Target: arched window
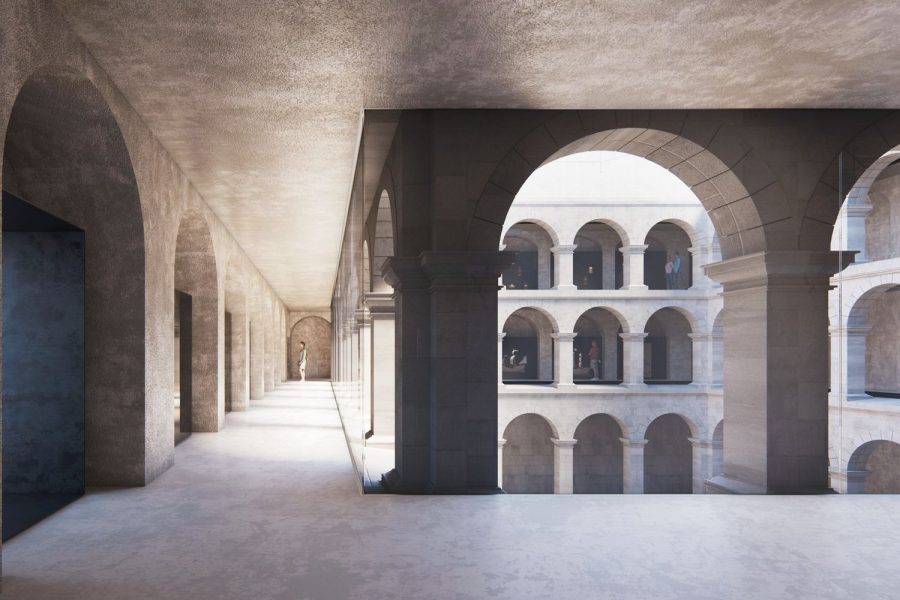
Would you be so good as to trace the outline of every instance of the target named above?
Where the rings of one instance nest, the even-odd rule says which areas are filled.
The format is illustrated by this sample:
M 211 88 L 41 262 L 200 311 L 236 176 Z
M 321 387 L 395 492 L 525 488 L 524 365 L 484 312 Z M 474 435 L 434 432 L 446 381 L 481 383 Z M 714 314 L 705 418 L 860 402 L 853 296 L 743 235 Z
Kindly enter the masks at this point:
M 681 290 L 690 288 L 692 284 L 692 258 L 689 249 L 691 245 L 691 238 L 680 225 L 671 222 L 665 221 L 655 225 L 648 233 L 645 240 L 647 247 L 644 253 L 644 273 L 645 283 L 650 289 L 661 290 Z
M 506 321 L 503 328 L 503 355 L 502 359 L 503 381 L 513 383 L 517 382 L 550 383 L 553 379 L 553 340 L 551 334 L 555 332 L 554 323 L 542 312 L 533 308 L 523 308 L 514 312 Z
M 693 363 L 693 345 L 689 335 L 692 331 L 691 325 L 687 318 L 677 310 L 672 308 L 663 308 L 653 314 L 645 326 L 644 355 L 645 366 L 644 377 L 645 383 L 652 384 L 656 383 L 663 384 L 690 383 L 692 379 Z

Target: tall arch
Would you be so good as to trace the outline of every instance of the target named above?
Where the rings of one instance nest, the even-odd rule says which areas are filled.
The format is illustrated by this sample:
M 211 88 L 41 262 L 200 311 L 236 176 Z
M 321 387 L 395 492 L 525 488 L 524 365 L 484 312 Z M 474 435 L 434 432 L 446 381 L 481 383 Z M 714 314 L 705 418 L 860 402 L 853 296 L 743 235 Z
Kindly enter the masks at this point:
M 556 124 L 551 121 L 539 126 L 517 143 L 498 164 L 478 198 L 468 238 L 468 248 L 474 250 L 487 250 L 497 247 L 502 222 L 516 194 L 529 175 L 541 165 L 561 157 L 581 152 L 600 150 L 618 151 L 643 157 L 664 167 L 684 182 L 696 195 L 707 210 L 719 238 L 723 257 L 728 258 L 765 250 L 765 232 L 752 193 L 778 184 L 766 165 L 752 153 L 746 153 L 727 164 L 709 149 L 711 139 L 706 141 L 707 147 L 691 140 L 685 132 L 685 122 L 680 120 L 658 128 L 613 126 L 609 128 L 588 125 L 589 121 L 575 117 L 579 123 Z
M 677 414 L 669 413 L 656 418 L 647 428 L 645 436 L 648 441 L 644 451 L 644 492 L 649 494 L 656 493 L 693 493 L 693 451 L 691 442 L 692 428 L 684 418 Z
M 390 197 L 387 190 L 383 190 L 379 198 L 376 216 L 374 238 L 374 245 L 371 269 L 372 278 L 371 285 L 371 290 L 376 293 L 388 293 L 393 290 L 384 280 L 382 273 L 382 268 L 387 258 L 393 256 L 395 252 L 393 211 Z
M 576 429 L 573 438 L 578 441 L 573 450 L 573 493 L 623 493 L 623 459 L 624 451 L 621 439 L 624 435 L 622 428 L 614 418 L 605 414 L 594 414 L 581 421 Z
M 181 361 L 188 360 L 184 353 L 189 352 L 189 368 L 190 387 L 185 387 L 182 380 L 182 390 L 189 390 L 190 399 L 181 392 L 181 431 L 211 432 L 218 431 L 223 424 L 225 408 L 224 396 L 219 396 L 219 290 L 215 251 L 209 227 L 201 207 L 188 207 L 182 214 L 179 222 L 175 258 L 175 291 L 181 294 L 178 302 L 184 302 L 184 295 L 190 296 L 190 312 L 181 312 L 181 332 L 186 331 L 186 317 L 190 318 L 190 343 L 180 343 Z M 185 417 L 185 406 L 189 407 L 189 419 Z M 181 377 L 184 378 L 186 371 L 181 369 Z
M 19 90 L 9 118 L 3 152 L 3 189 L 32 205 L 85 231 L 84 332 L 84 470 L 87 485 L 142 485 L 146 480 L 146 472 L 145 277 L 144 224 L 137 182 L 123 135 L 107 103 L 91 82 L 82 75 L 64 68 L 44 68 L 31 75 Z M 4 463 L 10 457 L 11 440 L 4 440 Z M 8 393 L 3 408 L 13 400 Z
M 554 347 L 552 334 L 559 332 L 555 322 L 544 310 L 531 307 L 525 307 L 517 310 L 507 318 L 503 326 L 502 357 L 502 376 L 504 382 L 532 382 L 536 381 L 545 382 L 552 381 L 554 377 Z
M 647 335 L 644 341 L 645 353 L 644 361 L 645 367 L 644 380 L 648 383 L 687 383 L 693 380 L 693 344 L 690 335 L 696 331 L 696 325 L 689 319 L 690 314 L 680 308 L 666 307 L 655 311 L 647 321 L 644 331 Z
M 628 236 L 623 227 L 610 220 L 595 219 L 581 227 L 576 234 L 574 240 L 573 270 L 572 281 L 578 289 L 620 289 L 624 282 L 624 263 L 621 248 L 628 244 Z
M 855 477 L 853 482 L 848 482 L 847 493 L 886 493 L 895 494 L 900 493 L 900 443 L 888 440 L 872 440 L 861 445 L 853 453 L 848 462 L 848 474 L 853 473 Z
M 644 253 L 644 271 L 645 283 L 651 290 L 674 289 L 689 289 L 692 285 L 692 258 L 690 250 L 697 238 L 695 230 L 686 222 L 669 219 L 656 224 L 648 231 L 644 243 L 647 247 Z
M 331 324 L 323 318 L 316 316 L 308 316 L 298 320 L 291 329 L 290 338 L 290 379 L 299 379 L 299 361 L 300 341 L 306 342 L 307 354 L 308 352 L 306 375 L 308 379 L 331 379 L 331 357 L 332 335 Z

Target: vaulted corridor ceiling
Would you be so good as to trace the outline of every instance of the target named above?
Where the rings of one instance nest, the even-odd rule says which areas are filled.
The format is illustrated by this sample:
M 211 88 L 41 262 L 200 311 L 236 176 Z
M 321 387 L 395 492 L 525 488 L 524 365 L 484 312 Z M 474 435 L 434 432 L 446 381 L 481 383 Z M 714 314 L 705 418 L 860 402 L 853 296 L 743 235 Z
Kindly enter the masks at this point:
M 405 2 L 333 2 L 158 0 L 152 2 L 57 0 L 58 8 L 286 303 L 292 307 L 325 306 L 330 302 L 363 108 L 648 108 L 897 107 L 900 71 L 895 35 L 900 25 L 895 2 L 784 1 L 763 6 L 734 1 L 675 3 L 664 0 L 640 2 Z

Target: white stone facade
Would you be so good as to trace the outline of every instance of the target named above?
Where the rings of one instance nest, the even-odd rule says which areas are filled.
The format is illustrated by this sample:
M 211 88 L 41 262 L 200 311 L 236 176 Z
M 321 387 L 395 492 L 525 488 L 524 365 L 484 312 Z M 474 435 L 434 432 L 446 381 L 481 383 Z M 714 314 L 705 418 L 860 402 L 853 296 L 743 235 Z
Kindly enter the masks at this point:
M 645 473 L 645 449 L 654 447 L 647 435 L 652 423 L 667 415 L 677 415 L 684 424 L 684 475 L 680 488 L 657 487 L 654 491 L 703 492 L 705 480 L 715 475 L 722 462 L 722 332 L 717 320 L 722 308 L 721 289 L 703 273 L 703 266 L 720 260 L 714 229 L 701 204 L 682 183 L 647 161 L 614 153 L 587 153 L 551 163 L 535 173 L 517 195 L 504 226 L 504 250 L 537 253 L 525 267 L 537 270 L 536 278 L 514 266 L 498 296 L 499 423 L 499 485 L 512 491 L 568 493 L 595 490 L 641 494 L 653 479 Z M 686 326 L 666 339 L 665 352 L 670 381 L 650 381 L 651 357 L 645 355 L 654 316 L 668 308 Z M 671 289 L 657 277 L 649 287 L 645 279 L 645 251 L 661 239 L 670 259 L 676 250 L 685 251 L 680 281 Z M 539 362 L 536 381 L 515 381 L 514 361 L 521 358 L 519 347 L 511 363 L 509 338 L 524 339 L 519 319 L 532 325 L 538 339 L 530 360 Z M 588 435 L 587 424 L 598 415 L 609 416 L 605 435 L 622 447 L 595 451 L 609 455 L 598 462 L 578 445 Z M 603 339 L 596 381 L 582 380 L 591 367 L 584 351 L 574 351 L 580 336 Z M 577 253 L 586 247 L 596 252 L 598 276 L 586 287 L 590 273 L 582 263 L 579 277 Z M 590 476 L 593 467 L 622 480 L 604 486 Z M 526 415 L 539 415 L 547 426 L 533 420 L 530 432 L 522 434 Z M 511 453 L 509 434 L 528 437 Z M 603 313 L 592 330 L 583 318 Z M 599 433 L 592 443 L 606 448 Z

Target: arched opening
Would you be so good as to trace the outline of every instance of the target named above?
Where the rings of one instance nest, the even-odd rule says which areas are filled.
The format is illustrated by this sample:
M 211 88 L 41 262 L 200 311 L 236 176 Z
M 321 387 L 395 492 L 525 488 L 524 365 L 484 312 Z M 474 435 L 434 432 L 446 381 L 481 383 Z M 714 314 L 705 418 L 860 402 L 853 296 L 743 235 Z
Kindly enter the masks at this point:
M 653 226 L 648 233 L 644 242 L 647 247 L 644 253 L 644 269 L 645 283 L 651 290 L 682 290 L 690 288 L 693 284 L 692 277 L 692 258 L 690 250 L 692 245 L 690 237 L 681 226 L 673 222 L 665 221 Z
M 250 365 L 249 350 L 250 346 L 249 313 L 246 296 L 243 285 L 243 280 L 238 266 L 233 259 L 227 269 L 225 291 L 225 405 L 226 411 L 243 411 L 249 407 L 250 387 L 249 369 Z
M 372 291 L 372 283 L 371 267 L 368 242 L 367 240 L 363 240 L 362 260 L 363 264 L 362 274 L 363 280 L 363 289 L 364 293 L 368 293 Z
M 714 429 L 712 439 L 713 446 L 712 451 L 712 466 L 711 473 L 712 477 L 720 475 L 722 471 L 724 456 L 724 420 L 720 420 Z
M 623 244 L 623 237 L 616 228 L 604 222 L 593 221 L 582 226 L 575 237 L 575 248 L 573 258 L 573 282 L 576 287 L 583 290 L 618 289 L 623 286 L 624 267 L 622 250 Z
M 523 221 L 510 227 L 503 239 L 504 250 L 516 253 L 514 261 L 502 274 L 502 285 L 509 290 L 549 289 L 553 286 L 554 270 L 551 249 L 554 245 L 554 239 L 545 227 L 535 222 Z
M 138 188 L 126 145 L 112 112 L 91 81 L 70 71 L 45 69 L 33 74 L 21 88 L 11 111 L 3 151 L 3 500 L 3 539 L 15 534 L 82 494 L 86 485 L 142 485 L 145 480 L 145 261 L 143 220 Z M 42 259 L 27 261 L 38 252 Z
M 546 314 L 534 308 L 525 307 L 517 310 L 508 317 L 503 327 L 502 360 L 502 377 L 504 383 L 549 383 L 553 382 L 554 352 L 552 334 L 556 332 L 554 325 Z
M 551 494 L 554 490 L 554 461 L 553 430 L 545 418 L 539 415 L 531 413 L 518 416 L 512 420 L 506 428 L 503 436 L 506 441 L 502 451 L 503 477 L 502 488 L 508 493 L 528 493 Z
M 579 317 L 575 324 L 574 331 L 576 335 L 573 344 L 573 382 L 581 384 L 595 383 L 606 384 L 617 384 L 622 382 L 623 374 L 623 341 L 620 335 L 623 331 L 622 320 L 610 310 L 598 307 L 589 309 Z
M 176 341 L 178 361 L 175 374 L 178 383 L 175 440 L 183 439 L 183 435 L 192 432 L 214 432 L 221 428 L 224 418 L 224 397 L 220 400 L 218 390 L 219 299 L 216 260 L 212 239 L 206 219 L 199 208 L 187 208 L 181 216 L 177 237 L 174 269 L 176 320 L 179 336 Z
M 644 493 L 689 494 L 693 492 L 693 453 L 691 441 L 691 428 L 681 416 L 669 413 L 656 418 L 648 427 L 645 434 L 647 441 L 644 451 Z
M 260 317 L 261 307 L 257 305 L 251 316 L 248 326 L 250 345 L 250 367 L 249 371 L 250 395 L 250 400 L 258 400 L 263 398 L 265 393 L 265 330 Z
M 389 293 L 393 290 L 384 280 L 382 274 L 382 267 L 387 258 L 394 255 L 394 231 L 391 201 L 388 193 L 385 189 L 380 196 L 377 208 L 374 235 L 374 253 L 372 265 L 372 282 L 371 291 L 378 293 Z
M 332 335 L 331 324 L 323 318 L 315 316 L 301 318 L 293 327 L 290 334 L 290 373 L 291 379 L 300 380 L 299 365 L 300 344 L 305 341 L 307 354 L 306 379 L 331 379 L 331 355 Z
M 644 341 L 644 382 L 648 384 L 685 384 L 692 382 L 693 366 L 693 347 L 690 335 L 692 331 L 691 323 L 680 311 L 672 308 L 662 308 L 654 313 L 648 320 L 644 330 L 647 335 Z
M 847 320 L 846 349 L 848 362 L 846 388 L 847 396 L 858 397 L 867 394 L 875 396 L 900 397 L 900 339 L 897 335 L 897 325 L 900 321 L 900 284 L 889 283 L 879 285 L 864 292 L 851 307 Z M 877 280 L 884 279 L 880 274 Z
M 848 493 L 885 494 L 895 494 L 900 493 L 900 444 L 886 440 L 875 440 L 866 443 L 857 448 L 851 456 L 848 465 Z
M 573 475 L 574 493 L 617 494 L 623 493 L 623 445 L 621 440 L 623 432 L 620 426 L 611 416 L 603 414 L 595 414 L 583 420 L 575 430 L 574 437 L 577 442 L 574 447 L 573 466 Z

